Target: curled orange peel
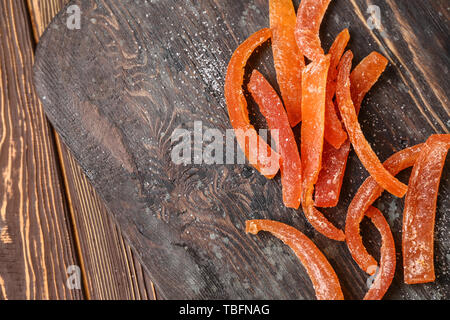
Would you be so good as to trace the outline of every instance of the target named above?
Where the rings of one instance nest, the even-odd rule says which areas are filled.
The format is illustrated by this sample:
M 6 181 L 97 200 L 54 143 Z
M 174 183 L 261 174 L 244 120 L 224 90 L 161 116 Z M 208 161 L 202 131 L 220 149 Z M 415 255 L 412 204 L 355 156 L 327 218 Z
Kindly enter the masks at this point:
M 390 174 L 384 167 L 366 139 L 359 124 L 354 104 L 351 97 L 350 74 L 352 63 L 353 55 L 351 51 L 347 51 L 342 58 L 339 67 L 338 78 L 336 92 L 336 96 L 340 112 L 351 143 L 358 157 L 363 165 L 374 179 L 386 190 L 392 194 L 401 198 L 406 194 L 407 186 Z
M 259 107 L 261 112 L 267 121 L 268 126 L 271 131 L 277 138 L 277 150 L 280 155 L 280 165 L 283 200 L 285 206 L 296 209 L 300 206 L 302 185 L 302 167 L 298 147 L 285 110 L 281 101 L 278 95 L 263 75 L 256 70 L 254 70 L 251 76 L 248 86 L 249 91 Z
M 278 222 L 270 220 L 248 220 L 246 223 L 246 232 L 256 235 L 261 231 L 266 231 L 271 233 L 291 248 L 304 266 L 312 282 L 318 300 L 342 300 L 344 299 L 338 278 L 334 270 L 324 255 L 311 240 L 298 230 L 288 225 Z
M 249 119 L 246 98 L 243 90 L 243 86 L 245 71 L 245 67 L 249 58 L 256 49 L 266 41 L 271 38 L 272 33 L 271 30 L 266 28 L 258 31 L 253 34 L 238 47 L 233 54 L 228 66 L 225 82 L 225 96 L 230 120 L 231 124 L 235 131 L 236 139 L 239 145 L 243 151 L 250 164 L 254 166 L 263 175 L 270 179 L 276 175 L 279 169 L 279 156 L 258 134 Z

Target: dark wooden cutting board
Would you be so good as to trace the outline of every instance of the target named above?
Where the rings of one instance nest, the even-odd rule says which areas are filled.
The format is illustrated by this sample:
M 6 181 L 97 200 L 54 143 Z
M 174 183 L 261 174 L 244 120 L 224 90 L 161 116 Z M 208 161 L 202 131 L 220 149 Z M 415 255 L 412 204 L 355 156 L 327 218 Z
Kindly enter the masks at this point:
M 268 26 L 268 0 L 199 0 L 139 0 L 131 1 L 71 1 L 81 8 L 81 29 L 70 30 L 66 24 L 70 14 L 64 8 L 47 29 L 38 46 L 35 65 L 36 87 L 49 118 L 111 211 L 124 234 L 135 249 L 163 298 L 241 299 L 311 299 L 315 297 L 311 283 L 304 269 L 289 249 L 267 233 L 251 236 L 244 233 L 245 219 L 269 218 L 294 226 L 311 238 L 329 259 L 339 277 L 347 300 L 362 298 L 367 289 L 367 276 L 353 261 L 344 243 L 335 242 L 320 235 L 307 223 L 301 210 L 285 209 L 282 204 L 280 178 L 269 181 L 247 165 L 176 165 L 171 160 L 171 134 L 177 127 L 193 131 L 194 121 L 202 121 L 204 128 L 216 128 L 224 133 L 230 126 L 223 94 L 224 77 L 229 59 L 238 45 L 256 30 Z M 382 160 L 403 148 L 422 142 L 432 133 L 448 133 L 450 123 L 448 103 L 449 81 L 449 8 L 446 0 L 374 1 L 352 0 L 333 0 L 324 20 L 321 35 L 324 47 L 328 49 L 334 38 L 343 28 L 348 27 L 356 63 L 375 49 L 391 61 L 386 71 L 365 100 L 360 118 L 366 136 Z M 444 170 L 438 201 L 435 252 L 437 280 L 431 284 L 408 286 L 403 283 L 400 247 L 403 200 L 385 194 L 375 205 L 384 212 L 393 230 L 399 255 L 395 280 L 386 297 L 393 299 L 450 299 L 449 172 Z M 367 174 L 353 153 L 347 171 L 339 207 L 323 210 L 332 222 L 343 229 L 347 205 Z M 270 45 L 266 44 L 251 58 L 249 69 L 259 68 L 276 88 Z M 371 224 L 364 220 L 362 229 L 368 250 L 379 258 L 379 236 Z M 370 29 L 368 5 L 380 7 L 381 29 Z M 264 127 L 264 123 L 254 104 L 250 103 L 252 119 L 258 127 Z M 406 183 L 409 172 L 404 172 L 399 177 Z

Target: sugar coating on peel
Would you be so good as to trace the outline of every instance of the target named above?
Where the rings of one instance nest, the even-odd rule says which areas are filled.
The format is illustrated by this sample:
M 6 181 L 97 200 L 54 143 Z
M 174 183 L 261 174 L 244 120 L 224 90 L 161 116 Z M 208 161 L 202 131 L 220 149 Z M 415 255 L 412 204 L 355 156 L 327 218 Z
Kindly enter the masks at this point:
M 413 168 L 409 183 L 409 188 L 406 196 L 403 217 L 402 244 L 404 273 L 404 279 L 406 283 L 411 284 L 431 282 L 435 280 L 434 261 L 434 230 L 436 206 L 440 180 L 445 161 L 450 145 L 450 135 L 433 135 L 428 139 Z
M 297 15 L 297 20 L 295 32 L 295 37 L 299 48 L 302 54 L 310 60 L 315 61 L 321 58 L 324 53 L 319 36 L 320 26 L 326 11 L 331 0 L 302 0 L 299 7 Z

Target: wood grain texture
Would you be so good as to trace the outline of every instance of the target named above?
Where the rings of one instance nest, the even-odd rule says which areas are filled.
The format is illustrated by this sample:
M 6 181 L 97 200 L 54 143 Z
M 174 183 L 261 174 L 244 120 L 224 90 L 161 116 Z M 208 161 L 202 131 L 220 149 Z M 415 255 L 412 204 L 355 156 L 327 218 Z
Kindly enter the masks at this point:
M 72 265 L 79 265 L 74 248 L 74 240 L 68 220 L 68 212 L 62 189 L 52 134 L 40 103 L 32 85 L 33 41 L 25 2 L 9 0 L 0 2 L 0 167 L 1 172 L 0 193 L 0 299 L 82 299 L 84 296 L 81 290 L 69 290 L 65 283 L 68 277 L 65 270 Z
M 130 248 L 124 241 L 120 232 L 115 225 L 102 202 L 64 144 L 60 140 L 57 134 L 55 134 L 69 206 L 76 236 L 80 259 L 82 260 L 83 274 L 86 285 L 86 290 L 89 299 L 156 299 L 154 287 Z M 40 37 L 52 18 L 67 4 L 68 0 L 28 0 L 29 7 L 36 39 Z
M 151 280 L 147 276 L 128 244 L 124 240 L 122 234 L 115 224 L 104 205 L 67 149 L 61 145 L 66 183 L 70 196 L 70 203 L 80 249 L 80 256 L 83 260 L 84 272 L 87 290 L 90 299 L 122 299 L 144 300 L 156 298 Z
M 268 4 L 266 0 L 235 1 L 199 1 L 132 1 L 93 0 L 70 2 L 82 8 L 81 30 L 69 30 L 66 26 L 68 15 L 62 11 L 45 33 L 39 45 L 35 67 L 36 86 L 49 118 L 107 205 L 154 281 L 162 298 L 272 298 L 303 299 L 314 298 L 314 292 L 305 271 L 289 249 L 268 235 L 249 236 L 244 233 L 245 219 L 270 218 L 296 227 L 310 237 L 329 259 L 340 279 L 346 299 L 362 298 L 367 290 L 367 277 L 353 261 L 344 243 L 331 241 L 316 233 L 305 220 L 302 212 L 282 207 L 280 177 L 268 181 L 246 165 L 175 165 L 171 160 L 171 134 L 177 127 L 193 131 L 193 121 L 202 121 L 204 128 L 217 128 L 223 133 L 230 127 L 223 94 L 224 78 L 228 61 L 237 45 L 258 29 L 268 26 Z M 356 63 L 375 49 L 389 57 L 390 66 L 363 103 L 360 118 L 364 132 L 382 160 L 403 148 L 425 140 L 432 133 L 448 132 L 449 121 L 447 104 L 448 80 L 442 69 L 449 66 L 447 10 L 444 0 L 436 0 L 429 7 L 418 0 L 409 1 L 403 7 L 388 1 L 334 0 L 326 15 L 321 32 L 324 47 L 327 51 L 335 36 L 345 27 L 349 26 Z M 387 298 L 440 299 L 450 297 L 449 250 L 449 175 L 444 173 L 438 205 L 436 232 L 436 258 L 437 282 L 428 285 L 408 286 L 402 283 L 401 263 Z M 353 153 L 349 163 L 339 206 L 325 211 L 329 219 L 342 229 L 348 203 L 367 174 Z M 399 249 L 400 241 L 402 201 L 385 195 L 376 205 L 388 216 Z M 247 69 L 258 68 L 276 86 L 270 48 L 266 44 L 252 58 Z M 371 30 L 366 22 L 368 5 L 380 6 L 383 30 Z M 364 223 L 363 230 L 369 251 L 378 257 L 379 238 L 374 229 Z M 250 103 L 251 119 L 258 128 L 265 125 L 254 104 Z

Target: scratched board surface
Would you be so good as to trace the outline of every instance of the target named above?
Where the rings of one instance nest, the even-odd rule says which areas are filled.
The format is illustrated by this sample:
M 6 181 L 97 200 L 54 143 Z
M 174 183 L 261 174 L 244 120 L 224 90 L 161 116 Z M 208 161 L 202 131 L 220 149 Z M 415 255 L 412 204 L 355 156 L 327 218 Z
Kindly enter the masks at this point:
M 296 227 L 310 237 L 328 258 L 339 278 L 346 299 L 361 299 L 367 290 L 367 276 L 353 261 L 345 244 L 330 240 L 317 233 L 307 222 L 301 210 L 286 209 L 282 204 L 280 177 L 268 181 L 249 166 L 240 164 L 226 165 L 176 165 L 170 157 L 177 142 L 170 139 L 175 129 L 185 129 L 193 133 L 195 121 L 201 121 L 203 129 L 219 129 L 224 135 L 230 127 L 223 91 L 225 71 L 232 53 L 241 42 L 258 29 L 268 26 L 268 0 L 228 1 L 155 0 L 139 1 L 86 0 L 70 2 L 80 8 L 80 29 L 74 28 L 74 10 L 63 9 L 46 31 L 38 46 L 35 67 L 36 86 L 49 118 L 107 205 L 128 241 L 136 250 L 162 298 L 239 299 L 315 299 L 314 290 L 304 268 L 288 247 L 267 233 L 254 236 L 244 234 L 245 220 L 256 218 L 274 219 Z M 449 78 L 449 8 L 446 0 L 421 1 L 393 1 L 333 0 L 322 23 L 321 36 L 325 51 L 342 29 L 349 28 L 351 39 L 349 46 L 355 54 L 355 64 L 375 49 L 391 61 L 386 71 L 364 101 L 359 120 L 366 136 L 382 161 L 398 150 L 423 142 L 433 133 L 448 133 L 450 123 L 448 106 Z M 390 299 L 450 299 L 449 172 L 444 170 L 438 201 L 435 235 L 435 262 L 437 278 L 434 283 L 410 286 L 403 283 L 400 249 L 403 200 L 385 194 L 375 204 L 386 216 L 394 233 L 398 253 L 395 279 L 385 298 Z M 353 152 L 349 161 L 339 206 L 323 211 L 332 222 L 343 229 L 347 206 L 361 183 L 368 175 Z M 269 41 L 251 57 L 247 71 L 258 68 L 277 89 Z M 362 229 L 367 248 L 378 260 L 380 238 L 373 226 L 364 219 Z M 251 119 L 257 128 L 265 128 L 265 123 L 255 104 L 249 100 Z M 399 175 L 402 181 L 407 182 L 410 170 Z

